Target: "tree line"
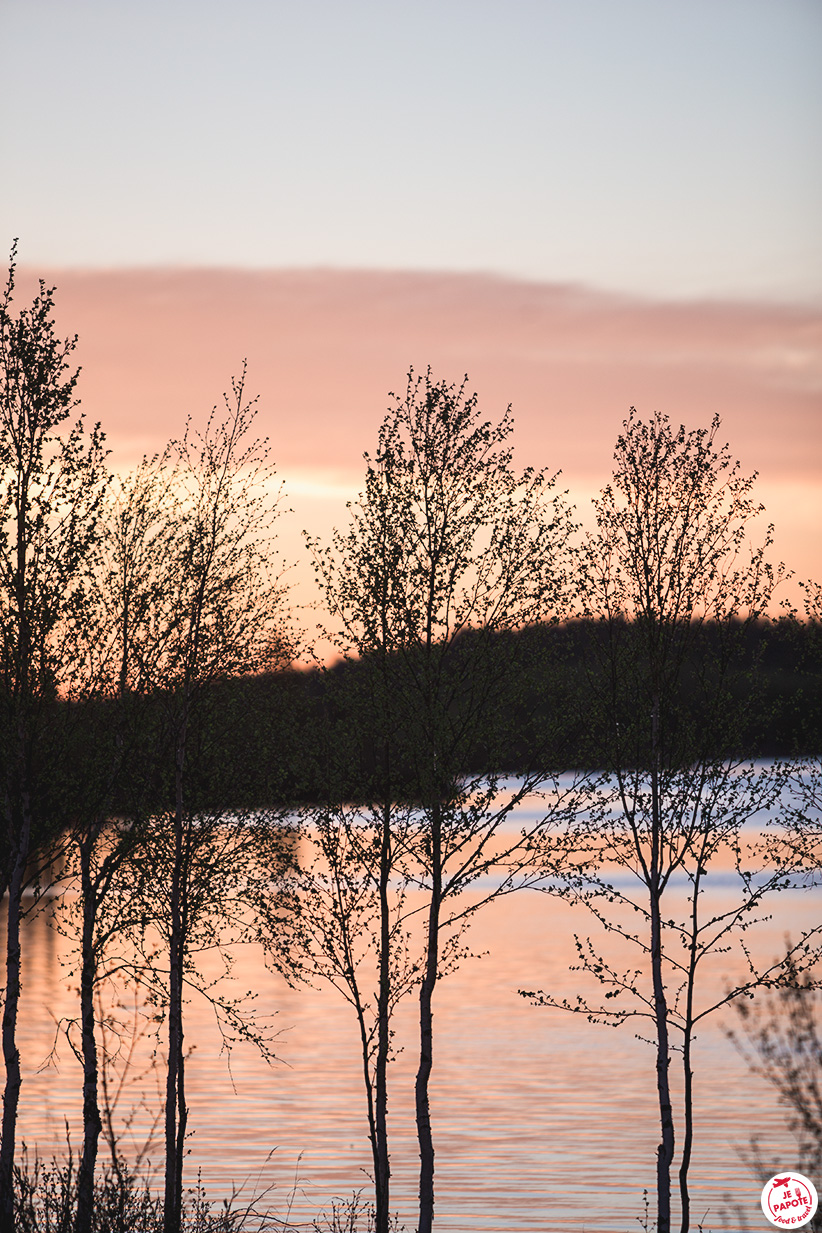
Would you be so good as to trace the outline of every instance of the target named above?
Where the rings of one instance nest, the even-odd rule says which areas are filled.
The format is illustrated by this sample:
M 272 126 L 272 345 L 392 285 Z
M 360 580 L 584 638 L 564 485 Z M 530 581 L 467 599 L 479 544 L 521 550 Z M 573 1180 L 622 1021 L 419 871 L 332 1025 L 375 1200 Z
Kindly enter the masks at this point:
M 713 424 L 692 430 L 631 411 L 616 444 L 613 477 L 595 503 L 596 530 L 583 536 L 555 474 L 514 465 L 511 412 L 488 422 L 467 387 L 412 373 L 383 420 L 361 493 L 329 544 L 308 540 L 335 662 L 305 673 L 289 669 L 301 647 L 273 538 L 281 496 L 266 442 L 255 439 L 244 369 L 219 410 L 123 478 L 108 473 L 103 434 L 77 417 L 75 339 L 56 336 L 53 287 L 15 310 L 15 250 L 0 308 L 0 538 L 2 862 L 8 937 L 2 1035 L 5 1080 L 0 1167 L 0 1229 L 14 1229 L 20 1182 L 15 1159 L 21 1072 L 17 1033 L 24 914 L 35 909 L 59 862 L 57 925 L 74 939 L 80 1002 L 71 1040 L 83 1067 L 83 1141 L 70 1217 L 77 1233 L 93 1229 L 100 1134 L 101 1027 L 97 996 L 105 981 L 140 979 L 162 1022 L 165 1050 L 163 1233 L 182 1228 L 187 1129 L 185 999 L 194 988 L 210 999 L 226 1037 L 270 1045 L 251 1008 L 204 984 L 196 956 L 209 947 L 231 962 L 233 944 L 254 936 L 288 981 L 329 981 L 353 1009 L 373 1167 L 373 1227 L 380 1233 L 392 1228 L 388 1100 L 394 1011 L 405 997 L 418 999 L 419 1046 L 415 1096 L 420 1162 L 418 1233 L 434 1227 L 435 1142 L 430 1109 L 436 984 L 462 961 L 471 917 L 492 899 L 530 886 L 572 900 L 637 950 L 637 969 L 622 973 L 581 936 L 579 963 L 603 984 L 603 1004 L 565 1001 L 549 990 L 522 991 L 535 1002 L 610 1023 L 647 1018 L 654 1045 L 660 1140 L 656 1163 L 657 1231 L 673 1228 L 672 1179 L 678 1136 L 680 1233 L 691 1228 L 689 1174 L 694 1131 L 692 1038 L 703 1017 L 741 998 L 804 979 L 819 951 L 818 928 L 794 940 L 782 961 L 759 966 L 744 938 L 772 895 L 818 876 L 819 590 L 808 583 L 806 612 L 772 617 L 784 570 L 769 563 L 770 531 L 758 547 L 748 542 L 761 508 Z M 705 906 L 704 877 L 720 859 L 735 869 L 735 899 L 719 913 Z M 739 957 L 722 998 L 702 1001 L 701 970 L 719 952 Z M 683 1105 L 673 1109 L 670 1064 L 683 1065 Z M 764 751 L 806 756 L 764 764 L 751 760 Z M 670 893 L 685 880 L 687 915 Z
M 369 674 L 379 672 L 375 657 L 366 655 L 317 667 L 292 667 L 250 678 L 215 681 L 215 723 L 225 716 L 214 752 L 244 769 L 233 782 L 222 785 L 224 805 L 272 802 L 278 796 L 287 801 L 313 802 L 323 793 L 323 767 L 316 755 L 316 734 L 334 720 L 342 733 L 356 734 L 340 774 L 348 772 L 343 791 L 349 800 L 356 800 L 364 777 L 372 773 L 376 753 L 372 733 L 355 725 L 359 697 Z M 526 665 L 518 695 L 511 701 L 518 714 L 507 743 L 497 746 L 497 770 L 516 773 L 537 745 L 544 760 L 560 766 L 593 766 L 602 758 L 602 732 L 590 707 L 590 673 L 602 664 L 590 649 L 608 637 L 608 623 L 579 618 L 554 625 L 543 623 L 491 636 L 489 656 Z M 723 752 L 757 758 L 795 758 L 814 753 L 822 723 L 822 681 L 814 650 L 815 632 L 811 623 L 780 619 L 745 623 L 731 686 L 741 722 L 732 744 L 729 732 L 712 733 L 718 755 Z M 681 696 L 684 704 L 691 697 L 695 713 L 700 705 L 696 685 L 702 654 L 695 641 L 682 668 Z M 476 746 L 465 753 L 465 770 L 484 770 L 489 756 L 479 737 Z M 279 756 L 279 781 L 272 782 L 265 758 L 275 739 Z M 472 630 L 465 631 L 453 652 L 471 658 Z M 721 631 L 707 621 L 700 637 L 707 645 L 721 636 Z M 285 714 L 289 720 L 275 736 L 273 725 Z M 625 639 L 638 638 L 638 628 L 626 625 Z M 397 773 L 401 778 L 407 758 L 400 754 Z M 520 642 L 514 651 L 507 643 Z M 559 693 L 563 700 L 557 716 Z

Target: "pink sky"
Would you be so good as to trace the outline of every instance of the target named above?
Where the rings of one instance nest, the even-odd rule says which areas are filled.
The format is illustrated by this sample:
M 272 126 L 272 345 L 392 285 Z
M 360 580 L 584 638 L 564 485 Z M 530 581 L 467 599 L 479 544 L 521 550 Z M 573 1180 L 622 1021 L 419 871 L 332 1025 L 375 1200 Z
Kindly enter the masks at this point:
M 485 415 L 492 419 L 513 403 L 517 463 L 560 469 L 583 514 L 590 498 L 609 478 L 613 443 L 631 404 L 647 415 L 657 408 L 690 427 L 707 425 L 716 411 L 723 417 L 722 434 L 747 471 L 759 471 L 758 491 L 777 530 L 775 552 L 803 577 L 822 575 L 822 308 L 729 303 L 661 303 L 479 275 L 313 271 L 168 270 L 46 271 L 45 280 L 56 283 L 60 330 L 79 333 L 80 392 L 87 419 L 103 421 L 116 465 L 126 466 L 181 431 L 187 414 L 204 417 L 248 357 L 248 390 L 260 394 L 259 433 L 268 436 L 295 514 L 283 523 L 282 548 L 292 560 L 304 555 L 298 534 L 303 525 L 325 537 L 333 524 L 345 524 L 345 499 L 355 495 L 362 475 L 362 452 L 373 448 L 390 389 L 402 389 L 409 364 L 456 382 L 467 372 Z M 20 305 L 32 286 L 28 273 L 19 280 Z

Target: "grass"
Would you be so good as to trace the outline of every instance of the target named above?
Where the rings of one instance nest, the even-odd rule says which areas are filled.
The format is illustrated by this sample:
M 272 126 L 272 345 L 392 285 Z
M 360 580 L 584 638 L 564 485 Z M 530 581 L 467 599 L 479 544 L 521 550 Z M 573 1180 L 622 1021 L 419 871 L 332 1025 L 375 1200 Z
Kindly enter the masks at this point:
M 349 1198 L 333 1198 L 330 1209 L 305 1226 L 290 1220 L 293 1192 L 286 1201 L 285 1216 L 261 1209 L 268 1192 L 247 1201 L 237 1194 L 216 1203 L 207 1199 L 200 1178 L 196 1186 L 185 1193 L 182 1226 L 185 1233 L 367 1233 L 374 1233 L 374 1207 L 357 1191 Z M 24 1147 L 20 1163 L 15 1168 L 15 1233 L 72 1233 L 75 1218 L 77 1171 L 73 1154 L 46 1162 L 36 1156 L 32 1161 Z M 163 1225 L 163 1200 L 151 1190 L 150 1180 L 122 1164 L 101 1169 L 96 1180 L 92 1228 L 94 1233 L 161 1233 Z

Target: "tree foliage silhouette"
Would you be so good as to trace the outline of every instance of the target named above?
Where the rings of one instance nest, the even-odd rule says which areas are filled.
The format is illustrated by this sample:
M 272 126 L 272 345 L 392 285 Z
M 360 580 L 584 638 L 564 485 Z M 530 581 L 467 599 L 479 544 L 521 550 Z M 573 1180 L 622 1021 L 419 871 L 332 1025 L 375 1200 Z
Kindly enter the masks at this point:
M 684 1133 L 679 1176 L 682 1233 L 690 1229 L 689 1171 L 694 1131 L 693 1046 L 695 1029 L 708 1015 L 751 991 L 787 980 L 786 961 L 756 966 L 744 942 L 764 899 L 786 888 L 807 862 L 799 852 L 789 866 L 775 867 L 748 824 L 763 824 L 768 811 L 777 807 L 785 784 L 784 767 L 759 767 L 739 755 L 742 723 L 735 685 L 752 673 L 745 651 L 745 631 L 768 610 L 780 575 L 765 560 L 771 530 L 758 550 L 747 547 L 751 521 L 763 511 L 752 497 L 754 479 L 743 476 L 725 446 L 717 447 L 718 418 L 709 430 L 674 428 L 663 414 L 643 421 L 633 409 L 616 444 L 614 478 L 594 503 L 597 527 L 582 549 L 578 574 L 583 614 L 594 619 L 588 657 L 593 741 L 608 775 L 583 824 L 580 839 L 587 831 L 589 867 L 566 878 L 565 895 L 588 907 L 604 930 L 615 932 L 639 952 L 639 967 L 624 972 L 606 960 L 591 941 L 577 939 L 580 969 L 592 973 L 606 989 L 604 1005 L 532 993 L 525 995 L 612 1024 L 645 1017 L 653 1026 L 660 1137 L 657 1155 L 657 1220 L 659 1233 L 671 1230 L 671 1175 L 675 1146 L 675 1121 L 669 1074 L 673 1032 L 679 1033 L 684 1085 L 681 1114 Z M 736 887 L 730 905 L 714 906 L 704 880 L 720 862 L 732 870 Z M 718 955 L 726 973 L 733 952 L 740 969 L 723 995 L 712 995 L 704 971 Z M 810 937 L 804 935 L 790 952 L 791 963 L 808 962 Z
M 99 537 L 98 517 L 106 483 L 102 434 L 97 426 L 86 436 L 81 418 L 71 423 L 78 374 L 70 365 L 77 338 L 60 339 L 55 332 L 54 289 L 41 284 L 30 306 L 14 313 L 16 246 L 12 248 L 8 277 L 0 303 L 0 641 L 0 775 L 2 779 L 2 856 L 0 874 L 7 897 L 6 985 L 3 1018 L 3 1053 L 6 1071 L 0 1153 L 0 1219 L 9 1230 L 13 1223 L 12 1176 L 21 1075 L 16 1029 L 20 987 L 20 925 L 24 888 L 33 883 L 37 888 L 49 842 L 67 821 L 59 788 L 61 763 L 70 746 L 66 727 L 72 715 L 57 701 L 82 694 L 86 687 L 85 647 L 92 559 Z
M 183 1202 L 182 1177 L 188 1111 L 185 1090 L 184 1006 L 186 986 L 203 988 L 192 952 L 212 948 L 229 961 L 230 939 L 245 932 L 242 906 L 253 872 L 256 835 L 247 811 L 232 809 L 230 820 L 223 804 L 232 773 L 210 749 L 221 730 L 213 686 L 223 678 L 258 673 L 289 663 L 293 651 L 283 605 L 284 594 L 273 550 L 272 526 L 279 496 L 265 442 L 249 439 L 255 405 L 244 397 L 245 369 L 226 397 L 223 417 L 214 411 L 200 434 L 190 428 L 159 462 L 163 481 L 151 488 L 161 502 L 147 525 L 161 527 L 162 555 L 152 555 L 152 568 L 128 600 L 131 613 L 128 637 L 123 637 L 122 679 L 135 679 L 153 696 L 158 715 L 157 772 L 167 804 L 141 821 L 146 833 L 132 891 L 161 942 L 167 965 L 162 1001 L 167 1005 L 168 1037 L 165 1120 L 164 1233 L 178 1233 Z M 229 1029 L 264 1041 L 233 1001 L 211 997 Z M 121 601 L 119 616 L 124 626 L 128 607 Z M 149 603 L 140 586 L 149 586 Z
M 535 754 L 513 787 L 497 772 L 501 749 L 509 747 L 527 669 L 517 653 L 521 643 L 501 636 L 561 613 L 568 582 L 568 547 L 573 524 L 568 506 L 548 473 L 514 470 L 510 411 L 496 425 L 481 419 L 476 394 L 431 377 L 410 375 L 404 395 L 395 398 L 380 428 L 375 457 L 366 456 L 365 492 L 351 508 L 351 526 L 325 551 L 313 545 L 327 607 L 341 632 L 341 649 L 365 658 L 377 691 L 369 715 L 377 787 L 375 817 L 383 818 L 373 843 L 383 855 L 380 878 L 386 886 L 394 863 L 424 895 L 425 943 L 419 963 L 420 1050 L 415 1099 L 421 1164 L 419 1229 L 428 1233 L 434 1217 L 434 1149 L 429 1106 L 429 1084 L 433 1063 L 433 1000 L 436 981 L 463 956 L 461 935 L 472 914 L 488 901 L 523 884 L 532 868 L 539 835 L 574 809 L 574 792 L 556 784 L 551 806 L 529 832 L 512 834 L 504 825 L 517 805 L 546 780 L 545 765 Z M 380 910 L 382 1002 L 387 1006 L 392 960 L 387 939 L 392 927 L 383 895 Z M 394 828 L 396 794 L 412 808 Z M 379 1021 L 377 1057 L 385 1056 L 386 1021 Z M 483 773 L 466 773 L 479 747 L 483 754 Z M 491 887 L 470 894 L 487 874 Z

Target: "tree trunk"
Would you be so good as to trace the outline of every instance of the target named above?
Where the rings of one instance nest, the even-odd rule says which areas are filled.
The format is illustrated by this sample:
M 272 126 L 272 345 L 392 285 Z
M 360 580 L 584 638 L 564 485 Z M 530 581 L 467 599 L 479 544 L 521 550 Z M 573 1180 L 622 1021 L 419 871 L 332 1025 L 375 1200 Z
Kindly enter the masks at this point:
M 81 881 L 83 903 L 82 948 L 80 990 L 81 1016 L 81 1046 L 84 1076 L 83 1091 L 83 1116 L 84 1132 L 83 1149 L 78 1171 L 77 1205 L 74 1225 L 75 1233 L 90 1233 L 92 1223 L 95 1169 L 102 1123 L 98 1100 L 98 1059 L 95 1034 L 94 993 L 96 974 L 96 957 L 94 949 L 94 930 L 97 900 L 91 877 L 91 854 L 94 835 L 89 835 L 80 845 Z
M 8 893 L 6 977 L 5 1003 L 2 1024 L 2 1041 L 6 1078 L 3 1100 L 2 1137 L 0 1144 L 0 1230 L 4 1233 L 14 1233 L 14 1199 L 13 1176 L 17 1116 L 21 1083 L 20 1059 L 16 1041 L 16 1030 L 21 984 L 21 953 L 20 930 L 22 894 L 29 851 L 31 830 L 27 802 L 24 802 L 24 816 Z
M 376 1148 L 376 1233 L 389 1233 L 390 1187 L 390 1168 L 387 1133 L 387 1066 L 390 1041 L 389 1028 L 390 961 L 390 927 L 388 893 L 391 861 L 391 804 L 386 802 L 383 809 L 383 821 L 381 841 L 379 892 L 380 896 L 380 958 L 378 1004 L 378 1032 L 375 1074 L 376 1103 L 375 1116 Z
M 673 1159 L 675 1142 L 669 1079 L 668 1011 L 662 976 L 661 951 L 661 925 L 658 893 L 652 896 L 651 958 L 652 962 L 654 1007 L 657 1035 L 657 1057 L 656 1061 L 657 1085 L 661 1133 L 661 1141 L 657 1149 L 657 1197 L 658 1201 L 657 1224 L 658 1233 L 670 1233 L 671 1221 L 671 1193 L 670 1172 Z
M 693 1140 L 693 1073 L 691 1067 L 691 1030 L 686 1030 L 683 1054 L 684 1084 L 684 1138 L 679 1175 L 679 1182 L 681 1205 L 681 1220 L 680 1233 L 690 1233 L 690 1200 L 688 1178 Z
M 367 1115 L 375 1183 L 375 1197 L 378 1221 L 380 1212 L 379 1167 L 379 1156 L 374 1097 L 375 1097 L 370 1065 L 370 1051 L 365 1014 L 358 991 L 355 987 L 353 993 L 360 1032 L 362 1068 L 366 1095 Z
M 348 923 L 343 924 L 345 956 L 349 977 L 349 986 L 355 1009 L 360 1033 L 361 1059 L 366 1099 L 368 1124 L 374 1174 L 376 1224 L 374 1233 L 388 1233 L 389 1223 L 388 1167 L 386 1125 L 386 1069 L 388 1040 L 387 1023 L 387 1000 L 383 1001 L 383 979 L 385 974 L 382 954 L 380 955 L 377 1029 L 378 1045 L 376 1062 L 372 1076 L 372 1042 L 369 1036 L 366 1012 L 362 1002 L 348 932 Z M 341 921 L 346 921 L 341 900 L 338 905 Z M 383 1051 L 383 1033 L 385 1037 L 385 1048 Z M 384 937 L 381 926 L 381 945 Z M 381 1112 L 376 1108 L 381 1104 Z
M 442 881 L 441 858 L 441 822 L 439 805 L 432 810 L 431 822 L 432 888 L 428 922 L 426 968 L 420 991 L 420 1057 L 415 1087 L 417 1132 L 420 1152 L 419 1217 L 418 1233 L 431 1233 L 434 1214 L 434 1151 L 430 1121 L 429 1084 L 433 1060 L 433 1027 L 432 1000 L 438 972 L 438 936 Z
M 165 1176 L 163 1233 L 180 1233 L 182 1200 L 182 1155 L 179 1134 L 180 1123 L 185 1121 L 185 1108 L 182 1070 L 183 1050 L 182 994 L 183 982 L 182 959 L 183 943 L 181 891 L 183 847 L 183 820 L 180 808 L 175 811 L 174 825 L 175 829 L 170 904 L 169 958 L 168 1065 L 167 1073 L 165 1119 Z
M 650 902 L 651 924 L 651 954 L 654 1012 L 657 1036 L 657 1057 L 656 1061 L 657 1085 L 661 1132 L 661 1141 L 657 1150 L 657 1233 L 670 1233 L 671 1221 L 671 1194 L 670 1173 L 674 1152 L 674 1130 L 669 1080 L 669 1064 L 668 1015 L 662 967 L 662 929 L 660 905 L 660 868 L 662 849 L 661 813 L 659 795 L 659 701 L 657 696 L 654 701 L 652 713 L 652 840 Z
M 684 1138 L 679 1175 L 679 1183 L 681 1207 L 681 1220 L 680 1233 L 690 1233 L 690 1199 L 688 1179 L 693 1143 L 693 1073 L 691 1065 L 691 1052 L 694 1022 L 693 1017 L 693 1006 L 697 956 L 696 947 L 698 932 L 698 898 L 700 891 L 702 867 L 700 859 L 693 887 L 691 934 L 686 1003 L 683 1054 L 684 1094 Z
M 187 1126 L 188 1112 L 185 1096 L 185 1059 L 183 1048 L 182 1012 L 180 1012 L 179 1050 L 177 1066 L 177 1130 L 175 1188 L 178 1208 L 177 1217 L 178 1228 L 181 1220 L 182 1198 L 183 1189 L 182 1185 L 183 1165 L 185 1153 L 185 1138 Z

